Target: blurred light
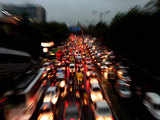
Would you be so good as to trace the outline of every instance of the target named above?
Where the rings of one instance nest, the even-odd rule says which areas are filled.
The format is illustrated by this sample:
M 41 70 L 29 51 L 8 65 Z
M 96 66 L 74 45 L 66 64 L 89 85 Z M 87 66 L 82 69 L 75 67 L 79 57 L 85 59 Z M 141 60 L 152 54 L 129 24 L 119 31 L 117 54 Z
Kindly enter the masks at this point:
M 105 57 L 102 62 L 105 62 L 106 61 Z
M 103 99 L 102 93 L 100 92 L 91 92 L 91 98 L 93 102 L 95 102 Z
M 55 94 L 51 100 L 52 103 L 55 104 L 56 104 L 58 100 L 58 96 L 56 95 Z
M 65 70 L 65 67 L 62 67 L 62 70 Z
M 70 91 L 71 93 L 73 89 L 71 88 L 73 87 L 70 87 Z
M 88 71 L 86 72 L 88 73 L 86 73 L 88 77 L 89 77 L 91 73 Z
M 49 53 L 49 55 L 55 55 L 55 53 Z
M 103 119 L 105 120 L 113 120 L 113 117 L 112 116 L 108 116 Z
M 63 88 L 65 87 L 65 81 L 64 80 L 60 82 L 60 87 Z
M 44 72 L 41 77 L 41 79 L 45 78 L 47 76 L 47 72 Z
M 41 42 L 41 46 L 44 47 L 50 47 L 54 46 L 54 42 L 53 41 L 51 42 Z
M 91 98 L 93 102 L 94 100 L 95 102 L 96 98 L 95 94 L 91 93 Z
M 90 83 L 93 84 L 98 84 L 98 80 L 95 78 L 91 78 Z
M 50 102 L 51 100 L 51 96 L 48 96 L 48 95 L 44 97 L 43 102 Z
M 46 53 L 48 52 L 48 48 L 43 48 L 43 52 Z
M 97 119 L 95 120 L 105 120 L 103 117 L 99 116 L 95 118 Z
M 104 78 L 107 79 L 108 79 L 108 72 L 104 72 Z
M 74 118 L 70 118 L 70 120 L 76 120 Z
M 87 105 L 88 104 L 87 99 L 84 99 L 84 104 Z
M 98 63 L 96 64 L 99 66 L 102 64 Z
M 118 69 L 117 73 L 120 78 L 123 74 L 123 72 L 119 70 Z
M 76 97 L 80 98 L 80 95 L 78 91 L 76 93 Z
M 52 69 L 49 67 L 46 68 L 47 72 L 48 71 Z
M 12 18 L 16 19 L 14 20 L 21 21 L 19 18 L 15 17 Z
M 50 113 L 41 113 L 38 118 L 38 120 L 53 120 L 54 118 L 53 117 L 53 113 L 49 112 Z

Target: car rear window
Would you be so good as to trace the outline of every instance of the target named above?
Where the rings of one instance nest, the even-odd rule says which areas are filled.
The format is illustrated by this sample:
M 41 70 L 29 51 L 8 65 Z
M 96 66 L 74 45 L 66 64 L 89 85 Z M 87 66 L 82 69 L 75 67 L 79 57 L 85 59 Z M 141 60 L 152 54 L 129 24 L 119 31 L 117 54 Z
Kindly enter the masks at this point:
M 97 112 L 101 114 L 106 114 L 110 112 L 109 108 L 105 107 L 97 109 Z
M 97 88 L 93 88 L 93 91 L 100 91 L 100 88 L 96 87 Z

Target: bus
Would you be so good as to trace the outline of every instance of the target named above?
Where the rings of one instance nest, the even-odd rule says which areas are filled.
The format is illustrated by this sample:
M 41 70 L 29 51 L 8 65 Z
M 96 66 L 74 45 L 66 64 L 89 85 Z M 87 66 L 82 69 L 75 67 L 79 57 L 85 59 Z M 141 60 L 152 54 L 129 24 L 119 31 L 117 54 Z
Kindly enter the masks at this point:
M 22 90 L 20 89 L 15 92 L 16 93 L 11 96 L 10 97 L 9 104 L 4 107 L 4 115 L 6 120 L 29 120 L 34 112 L 37 106 L 38 101 L 39 101 L 44 89 L 43 83 L 44 81 L 44 79 L 47 74 L 45 71 L 45 68 L 40 68 L 40 69 L 32 81 L 27 87 Z M 23 86 L 22 84 L 21 86 Z

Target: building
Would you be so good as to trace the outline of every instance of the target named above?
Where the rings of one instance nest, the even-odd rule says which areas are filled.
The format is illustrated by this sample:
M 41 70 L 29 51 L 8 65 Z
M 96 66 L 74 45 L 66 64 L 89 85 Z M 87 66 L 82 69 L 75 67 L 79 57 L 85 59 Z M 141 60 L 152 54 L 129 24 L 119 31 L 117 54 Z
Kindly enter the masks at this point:
M 6 11 L 10 14 L 14 16 L 21 16 L 26 18 L 32 22 L 40 23 L 42 22 L 46 22 L 46 13 L 45 9 L 41 6 L 37 5 L 27 4 L 19 6 L 20 5 L 5 4 L 3 4 L 1 8 L 3 11 Z

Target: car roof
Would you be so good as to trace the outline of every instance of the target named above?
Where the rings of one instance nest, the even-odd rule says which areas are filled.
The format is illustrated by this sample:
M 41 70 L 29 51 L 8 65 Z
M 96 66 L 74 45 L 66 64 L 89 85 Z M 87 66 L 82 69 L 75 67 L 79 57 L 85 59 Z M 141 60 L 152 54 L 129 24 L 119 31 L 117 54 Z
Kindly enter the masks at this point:
M 108 64 L 107 65 L 112 63 L 110 61 L 106 61 L 104 64 Z
M 126 81 L 120 79 L 118 80 L 119 84 L 124 85 L 128 85 L 130 84 L 126 83 Z
M 50 87 L 46 90 L 49 91 L 54 91 L 58 88 L 55 86 L 51 87 Z
M 108 107 L 109 109 L 109 106 L 105 100 L 101 101 L 97 101 L 96 104 L 97 107 L 100 108 Z
M 104 65 L 102 65 L 101 68 L 108 68 L 108 66 Z
M 70 66 L 74 66 L 76 64 L 71 63 Z
M 42 65 L 50 65 L 52 63 L 48 62 L 46 62 Z
M 160 95 L 154 92 L 146 92 L 146 96 L 147 96 L 151 99 L 153 103 L 158 104 L 160 104 Z
M 99 84 L 97 83 L 95 84 L 91 84 L 92 89 L 93 88 L 97 87 L 100 88 Z
M 69 104 L 67 108 L 67 112 L 79 111 L 78 110 L 78 106 L 74 103 L 70 103 L 72 104 Z

